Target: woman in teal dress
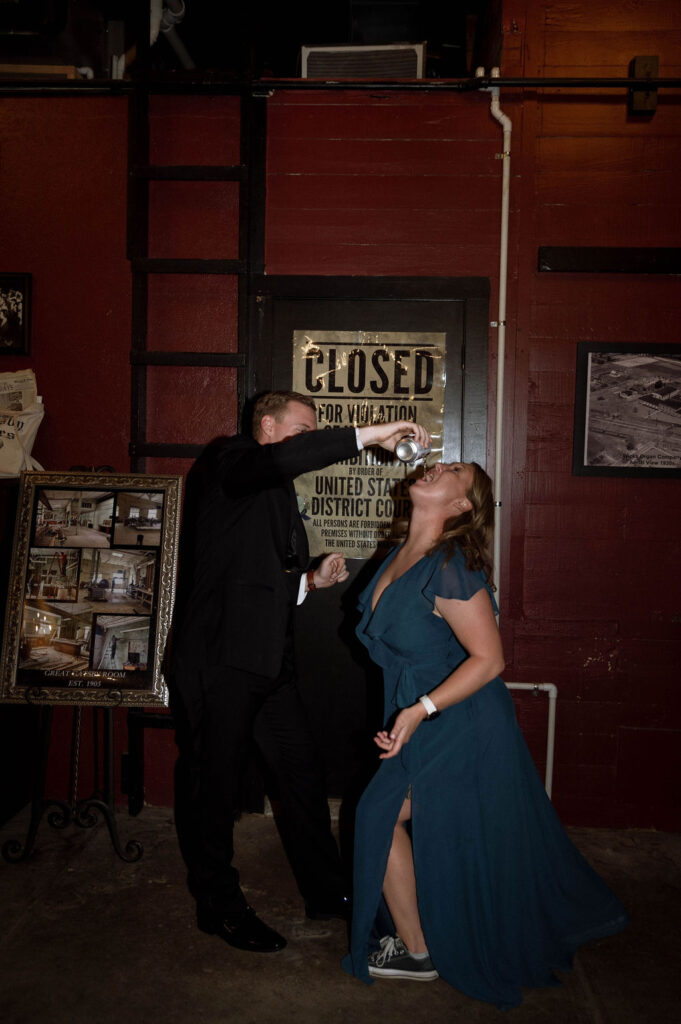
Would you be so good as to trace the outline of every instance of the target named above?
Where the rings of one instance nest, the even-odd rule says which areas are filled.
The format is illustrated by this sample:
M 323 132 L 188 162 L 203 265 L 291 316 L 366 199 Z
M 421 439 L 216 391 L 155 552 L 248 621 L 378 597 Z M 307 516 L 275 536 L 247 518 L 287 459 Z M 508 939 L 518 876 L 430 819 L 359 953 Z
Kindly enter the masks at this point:
M 548 799 L 518 727 L 511 698 L 499 674 L 504 666 L 487 554 L 493 523 L 492 483 L 477 463 L 438 463 L 411 486 L 412 513 L 407 540 L 384 561 L 360 599 L 361 620 L 356 632 L 384 673 L 386 727 L 375 736 L 382 764 L 360 800 L 356 818 L 354 904 L 350 954 L 344 959 L 345 970 L 370 983 L 372 976 L 430 981 L 440 976 L 465 994 L 507 1009 L 521 1003 L 521 987 L 557 984 L 553 969 L 568 969 L 577 946 L 620 931 L 627 922 L 626 910 L 568 839 Z M 377 942 L 371 939 L 382 919 L 390 924 Z

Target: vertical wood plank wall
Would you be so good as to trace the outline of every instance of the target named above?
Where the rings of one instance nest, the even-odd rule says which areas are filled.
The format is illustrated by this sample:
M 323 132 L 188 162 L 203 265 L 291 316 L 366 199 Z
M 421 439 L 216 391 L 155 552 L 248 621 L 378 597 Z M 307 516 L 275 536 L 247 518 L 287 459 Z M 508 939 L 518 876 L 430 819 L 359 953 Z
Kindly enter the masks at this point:
M 536 271 L 538 245 L 680 246 L 681 208 L 676 169 L 681 143 L 681 95 L 661 89 L 653 118 L 628 118 L 623 93 L 557 90 L 502 97 L 514 121 L 513 209 L 517 227 L 509 331 L 514 370 L 505 456 L 511 500 L 510 534 L 505 543 L 505 567 L 512 621 L 511 657 L 515 678 L 552 680 L 559 688 L 556 805 L 566 819 L 589 824 L 608 823 L 674 826 L 681 761 L 678 683 L 681 589 L 673 582 L 681 566 L 678 530 L 681 484 L 676 480 L 572 477 L 571 466 L 576 341 L 677 342 L 681 289 L 678 278 L 620 274 L 541 274 Z M 563 3 L 556 1 L 504 3 L 504 75 L 585 77 L 626 75 L 629 61 L 637 54 L 659 54 L 661 75 L 681 74 L 681 32 L 674 3 Z
M 538 245 L 681 246 L 678 169 L 681 146 L 681 95 L 661 89 L 653 118 L 628 119 L 623 92 L 503 90 L 501 104 L 513 121 L 502 577 L 502 626 L 510 680 L 555 682 L 559 693 L 554 799 L 562 818 L 572 824 L 680 828 L 677 787 L 681 763 L 679 668 L 681 486 L 677 480 L 583 478 L 571 476 L 576 344 L 581 340 L 646 343 L 677 341 L 681 289 L 677 277 L 537 273 Z M 488 276 L 492 282 L 491 319 L 496 319 L 502 137 L 484 94 L 381 92 L 275 91 L 268 105 L 266 268 L 269 274 Z M 0 98 L 0 271 L 33 273 L 33 338 L 30 358 L 0 363 L 0 371 L 29 366 L 35 369 L 47 412 L 33 452 L 48 469 L 107 463 L 126 471 L 129 410 L 130 280 L 125 254 L 126 100 L 118 97 L 42 99 Z M 635 54 L 659 54 L 661 75 L 681 76 L 681 33 L 676 0 L 589 3 L 585 0 L 505 0 L 503 75 L 623 76 Z M 237 252 L 237 184 L 156 182 L 151 189 L 151 256 L 233 258 Z M 233 278 L 166 275 L 150 282 L 149 348 L 236 351 L 237 288 Z M 149 440 L 199 443 L 237 428 L 235 381 L 232 370 L 152 367 L 149 371 Z M 239 107 L 237 98 L 155 98 L 152 103 L 153 163 L 238 163 Z M 147 799 L 170 806 L 174 749 L 170 733 L 147 732 Z M 543 743 L 544 708 L 531 699 L 518 701 L 522 725 L 537 752 Z M 496 335 L 490 328 L 489 423 L 494 423 Z M 189 467 L 178 460 L 149 460 L 149 472 L 183 472 Z M 66 786 L 62 757 L 54 756 L 51 789 Z M 66 745 L 69 712 L 59 708 L 57 731 Z M 488 468 L 494 466 L 491 429 Z M 117 740 L 124 747 L 123 718 Z

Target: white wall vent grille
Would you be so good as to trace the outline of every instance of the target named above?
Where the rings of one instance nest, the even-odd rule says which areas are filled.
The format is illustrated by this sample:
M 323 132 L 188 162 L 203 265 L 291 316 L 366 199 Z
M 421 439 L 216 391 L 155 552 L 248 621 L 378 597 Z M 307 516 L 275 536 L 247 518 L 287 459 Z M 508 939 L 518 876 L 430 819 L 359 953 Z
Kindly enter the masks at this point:
M 303 46 L 301 50 L 301 77 L 329 80 L 365 78 L 372 79 L 422 79 L 425 59 L 425 43 L 413 44 L 404 43 L 370 46 Z

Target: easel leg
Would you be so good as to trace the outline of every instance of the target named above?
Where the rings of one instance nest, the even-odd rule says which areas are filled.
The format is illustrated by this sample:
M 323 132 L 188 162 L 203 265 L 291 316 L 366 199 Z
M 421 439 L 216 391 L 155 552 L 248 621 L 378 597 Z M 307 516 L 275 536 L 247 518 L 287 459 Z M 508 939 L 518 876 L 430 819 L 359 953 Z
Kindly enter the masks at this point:
M 113 756 L 113 711 L 109 709 L 102 709 L 103 723 L 103 779 L 104 785 L 103 800 L 95 796 L 77 803 L 73 817 L 77 825 L 87 828 L 92 827 L 97 821 L 97 816 L 94 812 L 98 811 L 104 816 L 114 850 L 121 859 L 127 862 L 134 862 L 140 859 L 143 853 L 142 844 L 136 840 L 130 840 L 122 851 L 115 816 Z M 97 735 L 99 726 L 96 709 L 94 710 L 93 735 Z
M 41 711 L 41 721 L 38 760 L 34 781 L 29 825 L 24 846 L 16 839 L 7 840 L 2 846 L 2 855 L 5 860 L 11 863 L 23 861 L 31 854 L 41 819 L 48 807 L 59 808 L 48 815 L 48 822 L 55 828 L 65 828 L 72 819 L 72 810 L 66 802 L 44 799 L 53 710 L 51 706 L 42 706 Z
M 52 827 L 62 829 L 72 822 L 82 828 L 92 828 L 98 821 L 97 810 L 104 815 L 113 847 L 118 856 L 126 862 L 135 862 L 143 855 L 143 846 L 138 840 L 130 840 L 122 850 L 115 817 L 113 755 L 113 709 L 103 709 L 103 793 L 97 792 L 87 800 L 77 801 L 82 713 L 82 707 L 74 708 L 70 762 L 70 785 L 71 803 L 44 799 L 53 710 L 52 706 L 44 705 L 41 709 L 40 747 L 31 805 L 31 815 L 25 843 L 11 838 L 2 845 L 2 857 L 11 864 L 24 860 L 32 853 L 40 821 L 48 807 L 56 808 L 47 814 L 47 820 Z M 93 708 L 94 777 L 96 787 L 98 782 L 98 738 L 99 728 L 98 709 Z

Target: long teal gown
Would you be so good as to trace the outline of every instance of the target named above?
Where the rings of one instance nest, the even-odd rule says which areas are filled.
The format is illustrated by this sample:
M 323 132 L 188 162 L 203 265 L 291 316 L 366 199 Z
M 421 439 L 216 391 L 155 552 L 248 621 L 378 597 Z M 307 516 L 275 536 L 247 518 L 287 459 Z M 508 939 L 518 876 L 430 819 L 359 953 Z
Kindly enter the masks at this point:
M 623 906 L 569 840 L 547 796 L 516 721 L 512 699 L 498 676 L 469 698 L 443 710 L 437 719 L 423 722 L 397 756 L 383 761 L 362 797 L 357 809 L 354 870 L 354 907 L 350 952 L 342 964 L 348 972 L 371 984 L 367 962 L 370 938 L 382 901 L 382 887 L 394 826 L 410 785 L 412 797 L 412 837 L 419 911 L 431 958 L 441 977 L 466 995 L 508 1009 L 521 1003 L 521 986 L 558 985 L 553 971 L 570 969 L 573 952 L 584 942 L 617 933 L 629 920 Z M 467 600 L 484 587 L 495 601 L 482 573 L 468 571 L 460 552 L 445 565 L 442 553 L 424 557 L 385 589 L 374 612 L 371 608 L 374 586 L 394 553 L 382 565 L 360 598 L 361 619 L 356 632 L 384 674 L 385 721 L 442 682 L 467 656 L 446 622 L 433 613 L 435 596 Z

